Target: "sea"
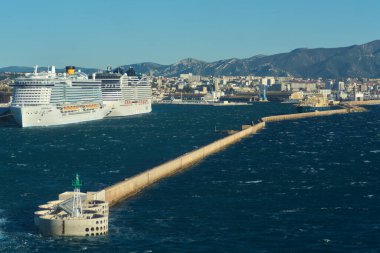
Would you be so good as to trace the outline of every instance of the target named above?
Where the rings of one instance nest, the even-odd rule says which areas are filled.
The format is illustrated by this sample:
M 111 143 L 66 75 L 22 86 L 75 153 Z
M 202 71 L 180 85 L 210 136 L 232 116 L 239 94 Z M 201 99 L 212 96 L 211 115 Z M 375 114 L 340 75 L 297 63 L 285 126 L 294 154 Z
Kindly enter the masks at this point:
M 242 124 L 251 124 L 263 116 L 292 113 L 297 112 L 292 105 L 276 103 L 255 103 L 249 106 L 154 105 L 152 113 L 122 118 L 112 118 L 84 123 L 53 127 L 19 128 L 10 120 L 1 120 L 0 125 L 0 252 L 132 252 L 136 253 L 169 252 L 380 252 L 380 106 L 368 106 L 368 112 L 270 123 L 261 131 L 207 158 L 184 171 L 158 182 L 134 196 L 113 207 L 110 211 L 109 235 L 87 238 L 42 237 L 34 227 L 33 214 L 40 204 L 56 199 L 59 193 L 71 190 L 71 181 L 77 172 L 83 181 L 82 191 L 93 191 L 98 190 L 225 136 L 217 130 L 240 129 Z

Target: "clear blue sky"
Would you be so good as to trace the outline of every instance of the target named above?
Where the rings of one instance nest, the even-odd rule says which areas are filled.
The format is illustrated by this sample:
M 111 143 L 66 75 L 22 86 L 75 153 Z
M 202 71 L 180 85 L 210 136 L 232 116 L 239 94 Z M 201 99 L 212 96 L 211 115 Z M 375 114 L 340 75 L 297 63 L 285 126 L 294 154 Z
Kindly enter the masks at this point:
M 0 67 L 13 65 L 30 66 L 37 64 L 41 66 L 54 65 L 61 67 L 70 64 L 79 66 L 96 67 L 114 66 L 148 61 L 165 64 L 169 64 L 188 57 L 209 61 L 235 57 L 244 58 L 259 54 L 271 54 L 289 51 L 301 47 L 334 47 L 365 43 L 380 38 L 380 0 L 374 0 L 153 0 L 45 0 L 11 0 L 0 2 Z

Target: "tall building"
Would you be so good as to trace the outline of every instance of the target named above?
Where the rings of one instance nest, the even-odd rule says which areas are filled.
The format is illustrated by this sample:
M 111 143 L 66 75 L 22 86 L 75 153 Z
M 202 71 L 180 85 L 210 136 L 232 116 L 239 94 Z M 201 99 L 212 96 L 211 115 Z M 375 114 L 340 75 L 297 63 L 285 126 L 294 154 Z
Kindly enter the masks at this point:
M 214 86 L 215 92 L 218 92 L 219 90 L 219 79 L 215 78 L 217 79 L 214 79 Z
M 336 82 L 334 86 L 334 90 L 342 91 L 345 90 L 345 83 L 343 81 L 340 81 Z

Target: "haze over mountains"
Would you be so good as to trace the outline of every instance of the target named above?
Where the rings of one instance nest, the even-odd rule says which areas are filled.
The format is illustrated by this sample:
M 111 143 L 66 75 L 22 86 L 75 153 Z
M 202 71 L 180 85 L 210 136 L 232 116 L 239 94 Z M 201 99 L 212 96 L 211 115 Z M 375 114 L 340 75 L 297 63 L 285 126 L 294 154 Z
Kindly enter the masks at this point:
M 271 55 L 267 56 L 263 55 L 259 55 L 244 59 L 233 58 L 211 62 L 207 62 L 190 58 L 184 59 L 176 63 L 169 65 L 164 65 L 147 62 L 120 66 L 126 70 L 129 66 L 135 67 L 136 72 L 165 76 L 177 76 L 183 73 L 190 73 L 201 75 L 210 75 L 214 76 L 229 75 L 233 76 L 246 75 L 269 76 L 282 76 L 309 77 L 335 78 L 354 77 L 380 77 L 380 40 L 376 40 L 365 44 L 336 48 L 322 48 L 308 49 L 304 48 L 296 49 L 290 52 Z M 0 72 L 10 71 L 11 72 L 30 72 L 34 68 L 22 67 L 8 67 L 4 68 L 0 68 Z M 83 72 L 90 73 L 94 72 L 98 69 L 90 68 L 82 68 Z

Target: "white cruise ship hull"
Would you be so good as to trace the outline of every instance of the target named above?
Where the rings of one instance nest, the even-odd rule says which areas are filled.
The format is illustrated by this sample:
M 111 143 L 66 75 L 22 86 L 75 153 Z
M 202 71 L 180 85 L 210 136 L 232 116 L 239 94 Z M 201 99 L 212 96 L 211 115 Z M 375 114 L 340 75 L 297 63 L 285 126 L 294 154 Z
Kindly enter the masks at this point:
M 106 112 L 104 107 L 94 109 L 90 110 L 83 110 L 72 112 L 63 112 L 55 106 L 49 105 L 39 106 L 11 106 L 11 113 L 14 118 L 18 124 L 22 127 L 26 127 L 47 126 L 69 124 L 97 120 L 104 118 Z
M 148 113 L 152 111 L 151 102 L 151 100 L 132 101 L 126 100 L 122 100 L 118 101 L 103 101 L 106 106 L 106 117 L 120 117 L 134 115 L 139 114 Z

